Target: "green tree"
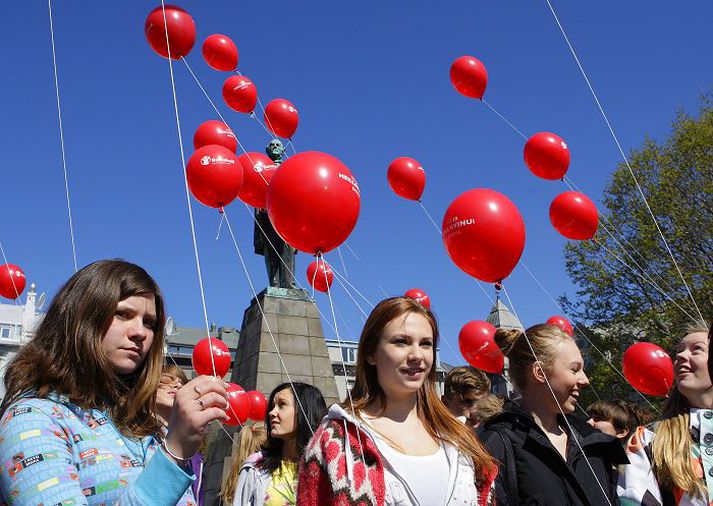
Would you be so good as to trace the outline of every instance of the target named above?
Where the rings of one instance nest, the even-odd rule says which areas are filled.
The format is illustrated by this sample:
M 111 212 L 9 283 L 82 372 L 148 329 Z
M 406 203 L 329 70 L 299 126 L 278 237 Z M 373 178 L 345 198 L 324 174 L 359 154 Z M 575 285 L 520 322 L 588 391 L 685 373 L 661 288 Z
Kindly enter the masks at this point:
M 564 252 L 567 272 L 577 288 L 575 302 L 563 297 L 563 302 L 575 319 L 583 323 L 592 341 L 619 368 L 622 352 L 636 340 L 651 341 L 670 351 L 682 325 L 700 317 L 626 165 L 620 164 L 607 184 L 600 207 L 600 226 L 594 240 L 568 243 Z M 629 156 L 630 165 L 646 197 L 703 317 L 709 322 L 713 314 L 713 96 L 709 93 L 702 97 L 697 117 L 680 110 L 672 124 L 672 130 L 666 141 L 658 142 L 647 138 L 641 148 L 632 151 Z M 603 398 L 630 397 L 631 390 L 594 350 L 588 353 L 594 386 Z

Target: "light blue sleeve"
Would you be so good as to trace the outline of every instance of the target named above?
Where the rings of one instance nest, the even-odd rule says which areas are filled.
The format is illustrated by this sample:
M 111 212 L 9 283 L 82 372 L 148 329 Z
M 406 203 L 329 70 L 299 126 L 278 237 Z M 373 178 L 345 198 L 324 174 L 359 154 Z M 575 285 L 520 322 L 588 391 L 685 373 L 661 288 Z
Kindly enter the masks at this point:
M 195 479 L 195 475 L 189 475 L 169 458 L 162 448 L 155 453 L 134 483 L 127 491 L 128 505 L 161 505 L 172 506 L 176 505 Z

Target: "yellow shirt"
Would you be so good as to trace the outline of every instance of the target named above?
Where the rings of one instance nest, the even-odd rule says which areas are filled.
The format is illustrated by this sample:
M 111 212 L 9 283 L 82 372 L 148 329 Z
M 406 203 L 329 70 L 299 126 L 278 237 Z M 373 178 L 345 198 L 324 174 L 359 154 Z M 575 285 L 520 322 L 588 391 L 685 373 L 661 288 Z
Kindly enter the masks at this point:
M 296 463 L 284 460 L 281 464 L 279 468 L 273 472 L 271 484 L 267 491 L 264 501 L 264 506 L 293 506 L 296 502 L 296 491 L 297 485 L 296 481 L 297 467 Z

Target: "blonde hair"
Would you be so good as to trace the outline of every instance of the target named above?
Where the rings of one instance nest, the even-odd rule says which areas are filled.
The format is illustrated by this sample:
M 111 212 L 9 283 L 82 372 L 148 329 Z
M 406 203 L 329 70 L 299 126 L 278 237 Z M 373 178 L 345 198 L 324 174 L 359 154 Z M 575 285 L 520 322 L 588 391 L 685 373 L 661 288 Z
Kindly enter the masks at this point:
M 692 452 L 691 448 L 692 440 L 690 432 L 690 419 L 689 412 L 690 404 L 687 398 L 674 386 L 663 407 L 661 417 L 655 429 L 655 435 L 652 446 L 652 460 L 654 474 L 661 485 L 670 489 L 677 488 L 695 497 L 703 498 L 707 497 L 707 489 L 705 485 L 696 474 L 691 459 Z M 679 342 L 688 335 L 695 333 L 708 333 L 709 329 L 699 324 L 686 324 L 679 334 Z
M 521 393 L 527 386 L 532 366 L 538 360 L 545 371 L 549 369 L 557 354 L 556 345 L 566 340 L 574 340 L 557 326 L 546 324 L 540 324 L 528 328 L 525 332 L 511 329 L 498 329 L 493 337 L 495 341 L 509 360 L 509 378 Z
M 251 425 L 245 425 L 241 430 L 238 439 L 233 446 L 229 472 L 225 474 L 221 487 L 220 496 L 225 504 L 232 504 L 235 494 L 238 478 L 242 465 L 250 455 L 258 451 L 267 439 L 267 431 L 263 422 L 258 422 Z
M 483 371 L 467 366 L 462 366 L 451 369 L 445 377 L 444 386 L 444 394 L 447 399 L 452 399 L 457 395 L 463 400 L 472 400 L 479 396 L 486 394 L 490 391 L 491 384 L 490 380 Z
M 492 394 L 488 394 L 475 402 L 475 416 L 479 423 L 484 423 L 495 416 L 499 414 L 503 411 L 504 401 L 502 398 Z

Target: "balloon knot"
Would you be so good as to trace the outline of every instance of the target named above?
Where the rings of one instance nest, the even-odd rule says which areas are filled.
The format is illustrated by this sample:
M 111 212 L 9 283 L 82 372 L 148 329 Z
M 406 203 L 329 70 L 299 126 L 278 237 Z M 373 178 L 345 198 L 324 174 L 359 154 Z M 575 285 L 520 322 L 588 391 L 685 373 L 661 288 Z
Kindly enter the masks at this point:
M 219 213 L 222 214 L 224 213 L 224 208 L 222 207 L 221 206 L 218 210 Z
M 500 281 L 495 283 L 495 287 L 496 291 L 500 291 L 502 288 L 502 281 L 501 283 Z

